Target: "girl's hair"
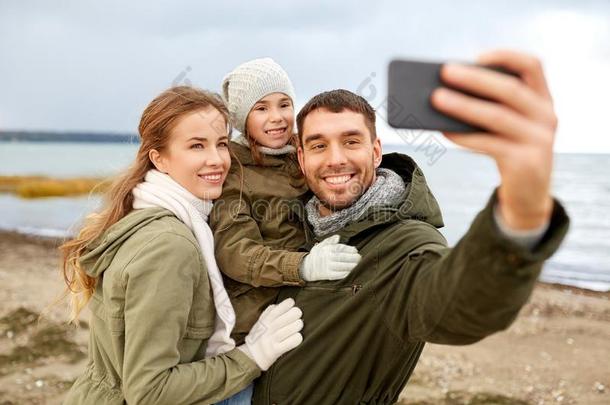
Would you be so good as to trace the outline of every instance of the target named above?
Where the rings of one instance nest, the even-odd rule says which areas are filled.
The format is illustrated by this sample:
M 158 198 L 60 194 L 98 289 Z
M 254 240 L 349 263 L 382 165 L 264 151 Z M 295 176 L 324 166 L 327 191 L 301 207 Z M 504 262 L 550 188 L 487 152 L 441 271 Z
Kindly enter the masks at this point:
M 141 143 L 134 162 L 127 170 L 116 179 L 104 196 L 104 202 L 101 211 L 88 216 L 83 227 L 75 238 L 64 243 L 60 248 L 63 265 L 62 271 L 66 287 L 66 295 L 70 295 L 71 312 L 70 321 L 76 322 L 80 312 L 87 304 L 94 292 L 97 279 L 87 274 L 80 264 L 81 257 L 87 252 L 89 244 L 101 236 L 113 225 L 132 211 L 133 200 L 132 189 L 144 179 L 147 172 L 155 167 L 149 159 L 149 152 L 153 150 L 162 151 L 167 145 L 172 130 L 180 118 L 189 113 L 203 109 L 214 108 L 220 112 L 224 120 L 223 125 L 230 134 L 228 110 L 218 94 L 187 86 L 177 86 L 164 91 L 149 104 L 142 114 L 138 129 Z

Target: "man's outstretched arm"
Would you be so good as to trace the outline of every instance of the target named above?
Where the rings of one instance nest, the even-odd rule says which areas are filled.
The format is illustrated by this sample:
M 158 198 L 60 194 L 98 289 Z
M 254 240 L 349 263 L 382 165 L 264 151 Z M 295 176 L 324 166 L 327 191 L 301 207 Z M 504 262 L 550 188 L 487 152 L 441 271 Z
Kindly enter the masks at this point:
M 400 238 L 412 241 L 419 238 L 418 247 L 407 254 L 397 276 L 381 299 L 380 307 L 391 331 L 406 341 L 425 341 L 434 343 L 459 345 L 472 343 L 509 326 L 531 294 L 544 263 L 558 248 L 568 229 L 568 218 L 561 204 L 555 201 L 547 231 L 533 249 L 517 242 L 499 230 L 493 214 L 493 208 L 497 201 L 497 192 L 494 192 L 484 209 L 478 214 L 467 232 L 453 248 L 447 247 L 440 233 L 429 224 L 417 221 L 403 224 L 395 231 L 401 235 L 391 235 L 392 242 L 384 244 L 384 255 L 401 248 Z
M 445 88 L 437 90 L 432 97 L 432 105 L 446 114 L 487 130 L 479 133 L 443 133 L 446 137 L 459 145 L 488 155 L 495 160 L 501 177 L 501 183 L 484 210 L 478 215 L 468 232 L 452 250 L 430 242 L 408 256 L 401 270 L 400 280 L 386 299 L 396 311 L 388 310 L 389 325 L 398 325 L 397 332 L 406 338 L 453 344 L 470 343 L 509 325 L 529 296 L 544 261 L 557 249 L 567 230 L 568 220 L 564 210 L 550 195 L 554 137 L 557 125 L 551 97 L 540 62 L 534 57 L 512 51 L 502 50 L 483 54 L 478 63 L 502 66 L 518 74 L 520 79 L 475 66 L 447 65 L 441 71 L 442 79 L 453 87 L 483 96 L 487 101 Z M 493 216 L 494 206 L 504 228 L 518 232 L 534 230 L 550 224 L 541 241 L 531 248 L 516 243 L 500 230 Z

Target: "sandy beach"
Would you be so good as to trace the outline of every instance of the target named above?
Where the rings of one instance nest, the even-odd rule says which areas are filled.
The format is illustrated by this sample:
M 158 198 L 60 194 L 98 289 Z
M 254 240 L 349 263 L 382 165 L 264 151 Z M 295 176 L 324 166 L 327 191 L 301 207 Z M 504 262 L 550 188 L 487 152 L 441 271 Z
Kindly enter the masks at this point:
M 610 293 L 598 293 L 555 285 L 539 284 L 530 301 L 511 328 L 470 346 L 457 347 L 427 345 L 413 376 L 401 396 L 401 404 L 417 405 L 532 404 L 610 404 Z M 39 315 L 61 294 L 63 286 L 59 271 L 59 259 L 56 240 L 35 238 L 12 233 L 0 232 L 0 387 L 0 405 L 19 404 L 59 404 L 65 392 L 83 369 L 86 357 L 88 332 L 85 313 L 79 329 L 65 325 L 66 309 L 64 305 L 53 306 L 45 312 L 46 316 L 39 322 Z

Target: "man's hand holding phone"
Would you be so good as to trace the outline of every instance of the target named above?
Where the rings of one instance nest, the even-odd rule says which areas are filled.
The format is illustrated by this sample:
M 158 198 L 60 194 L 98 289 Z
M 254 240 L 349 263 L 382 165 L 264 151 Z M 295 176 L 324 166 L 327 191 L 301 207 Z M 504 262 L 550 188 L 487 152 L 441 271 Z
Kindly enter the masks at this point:
M 537 228 L 550 219 L 553 203 L 550 193 L 554 141 L 557 122 L 552 100 L 540 61 L 533 56 L 509 50 L 498 50 L 482 54 L 478 59 L 478 64 L 500 66 L 519 75 L 520 79 L 481 67 L 451 64 L 441 67 L 441 79 L 450 86 L 487 99 L 481 99 L 444 87 L 435 90 L 430 98 L 433 107 L 450 116 L 485 130 L 485 132 L 458 133 L 452 132 L 442 132 L 446 137 L 458 145 L 489 155 L 495 160 L 501 176 L 501 183 L 498 193 L 500 213 L 506 224 L 515 229 L 522 230 Z

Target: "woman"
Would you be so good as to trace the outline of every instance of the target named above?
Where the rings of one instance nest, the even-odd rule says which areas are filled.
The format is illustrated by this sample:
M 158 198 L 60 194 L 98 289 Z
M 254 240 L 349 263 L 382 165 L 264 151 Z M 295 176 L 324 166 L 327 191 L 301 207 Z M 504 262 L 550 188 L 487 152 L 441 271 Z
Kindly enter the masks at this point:
M 85 373 L 75 382 L 66 399 L 66 404 L 120 404 L 124 403 L 169 404 L 214 403 L 241 391 L 282 354 L 301 344 L 301 312 L 289 299 L 265 310 L 242 346 L 237 347 L 230 337 L 235 321 L 235 315 L 214 258 L 214 245 L 211 231 L 206 222 L 213 200 L 219 196 L 230 165 L 228 142 L 228 112 L 219 97 L 214 94 L 188 87 L 175 87 L 164 92 L 152 101 L 144 111 L 139 126 L 141 144 L 135 162 L 127 172 L 117 180 L 106 196 L 106 206 L 100 213 L 89 217 L 79 236 L 63 245 L 65 281 L 72 296 L 72 320 L 76 320 L 83 307 L 88 304 L 92 314 L 90 325 L 89 360 Z

